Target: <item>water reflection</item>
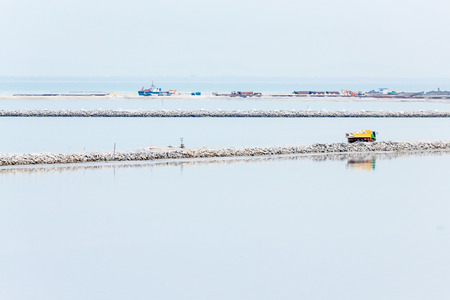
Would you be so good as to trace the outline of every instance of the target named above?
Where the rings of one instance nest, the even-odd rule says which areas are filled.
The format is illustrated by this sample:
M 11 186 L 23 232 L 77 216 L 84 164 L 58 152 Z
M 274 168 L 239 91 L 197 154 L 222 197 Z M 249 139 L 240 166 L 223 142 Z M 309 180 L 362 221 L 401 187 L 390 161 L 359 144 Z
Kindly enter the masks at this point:
M 366 153 L 190 160 L 154 161 L 139 163 L 103 163 L 79 165 L 58 165 L 0 168 L 1 225 L 0 276 L 3 282 L 0 299 L 243 299 L 367 299 L 415 299 L 417 295 L 428 295 L 432 299 L 447 299 L 450 294 L 446 278 L 450 278 L 450 241 L 449 236 L 448 165 L 450 156 L 448 152 Z M 357 172 L 345 166 L 350 159 L 357 161 L 377 159 L 377 172 Z M 429 284 L 431 278 L 441 279 Z
M 358 158 L 356 159 L 348 159 L 347 162 L 347 167 L 354 170 L 371 171 L 375 170 L 376 160 L 375 156 L 369 157 L 369 156 L 363 159 Z
M 103 162 L 79 164 L 57 165 L 16 166 L 6 166 L 0 167 L 0 175 L 13 175 L 41 173 L 59 173 L 75 171 L 98 170 L 112 169 L 115 175 L 116 169 L 168 167 L 180 167 L 180 174 L 182 177 L 183 167 L 207 165 L 213 164 L 218 165 L 225 165 L 239 163 L 263 163 L 277 161 L 301 161 L 301 160 L 318 162 L 335 161 L 341 161 L 346 162 L 346 167 L 351 170 L 358 170 L 371 171 L 375 170 L 376 160 L 387 160 L 408 157 L 439 156 L 446 156 L 450 155 L 450 151 L 446 150 L 440 150 L 438 151 L 416 151 L 404 152 L 382 153 L 362 153 L 330 154 L 288 155 L 261 157 L 220 158 L 200 159 L 191 159 L 169 160 L 140 162 Z

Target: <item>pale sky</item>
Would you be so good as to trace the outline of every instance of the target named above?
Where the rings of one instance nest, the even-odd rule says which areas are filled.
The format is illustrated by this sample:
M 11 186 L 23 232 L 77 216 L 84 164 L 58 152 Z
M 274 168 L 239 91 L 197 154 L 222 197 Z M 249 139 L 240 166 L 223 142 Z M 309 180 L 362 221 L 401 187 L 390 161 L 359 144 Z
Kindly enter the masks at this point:
M 306 77 L 381 77 L 450 78 L 450 0 L 384 0 L 376 1 L 354 0 L 317 0 L 311 1 L 275 0 L 185 0 L 148 0 L 0 0 L 0 76 L 255 76 Z

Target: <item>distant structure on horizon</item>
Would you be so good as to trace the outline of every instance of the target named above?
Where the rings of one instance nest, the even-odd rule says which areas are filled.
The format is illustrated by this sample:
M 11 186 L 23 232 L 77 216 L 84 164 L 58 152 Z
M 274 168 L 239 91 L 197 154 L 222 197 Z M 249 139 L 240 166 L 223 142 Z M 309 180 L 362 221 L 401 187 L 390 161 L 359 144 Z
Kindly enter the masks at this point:
M 431 91 L 424 93 L 427 95 L 450 95 L 450 91 L 441 91 L 439 87 L 437 90 L 438 91 Z

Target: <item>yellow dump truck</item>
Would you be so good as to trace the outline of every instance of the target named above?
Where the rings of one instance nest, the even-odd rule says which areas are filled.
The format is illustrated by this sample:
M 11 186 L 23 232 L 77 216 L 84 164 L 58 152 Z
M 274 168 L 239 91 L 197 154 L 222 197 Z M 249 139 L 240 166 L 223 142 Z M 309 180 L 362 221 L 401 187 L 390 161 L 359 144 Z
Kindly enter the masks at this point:
M 351 133 L 346 133 L 345 136 L 348 140 L 349 143 L 360 142 L 372 142 L 376 141 L 376 132 L 371 130 L 361 130 Z

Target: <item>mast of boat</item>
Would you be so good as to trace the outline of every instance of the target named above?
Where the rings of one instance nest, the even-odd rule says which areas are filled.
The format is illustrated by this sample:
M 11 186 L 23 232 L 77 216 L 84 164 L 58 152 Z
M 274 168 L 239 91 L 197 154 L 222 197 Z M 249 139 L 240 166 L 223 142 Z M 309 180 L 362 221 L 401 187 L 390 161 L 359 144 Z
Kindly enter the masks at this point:
M 157 89 L 155 85 L 154 86 L 154 82 L 152 79 L 152 83 L 151 90 L 153 92 L 157 92 Z

